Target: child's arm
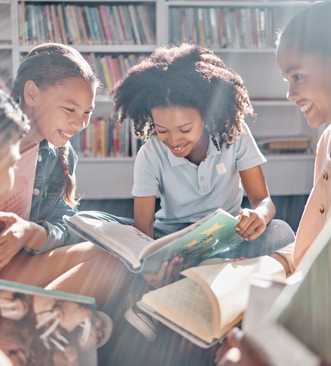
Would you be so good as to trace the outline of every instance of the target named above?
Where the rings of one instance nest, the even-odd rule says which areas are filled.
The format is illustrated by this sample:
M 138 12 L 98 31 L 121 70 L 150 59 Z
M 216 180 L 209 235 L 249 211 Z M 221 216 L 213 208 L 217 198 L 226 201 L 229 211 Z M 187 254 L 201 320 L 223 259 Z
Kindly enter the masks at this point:
M 252 209 L 243 209 L 240 215 L 240 221 L 237 227 L 238 233 L 248 240 L 253 240 L 260 236 L 265 230 L 267 225 L 275 215 L 275 207 L 270 197 L 266 182 L 260 165 L 246 170 L 240 171 L 240 175 L 243 186 L 246 192 L 251 205 Z
M 149 196 L 147 197 L 134 197 L 134 226 L 138 229 L 146 234 L 151 237 L 153 237 L 154 231 L 154 222 L 155 206 L 156 196 Z M 157 288 L 168 283 L 178 279 L 181 270 L 182 258 L 180 257 L 174 257 L 172 260 L 164 262 L 161 267 L 159 272 L 145 274 L 144 278 L 147 283 L 154 288 Z
M 148 236 L 153 237 L 154 233 L 154 227 L 155 203 L 156 199 L 155 196 L 150 196 L 146 197 L 134 197 L 134 226 L 138 229 L 143 232 Z

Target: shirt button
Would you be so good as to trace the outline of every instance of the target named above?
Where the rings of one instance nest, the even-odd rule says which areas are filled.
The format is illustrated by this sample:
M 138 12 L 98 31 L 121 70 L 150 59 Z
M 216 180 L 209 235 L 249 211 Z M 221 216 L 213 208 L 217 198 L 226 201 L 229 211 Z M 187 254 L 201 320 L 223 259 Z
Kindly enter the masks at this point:
M 328 173 L 325 171 L 322 176 L 324 180 L 326 180 L 327 182 L 328 178 Z
M 41 162 L 42 161 L 42 157 L 40 153 L 38 156 L 38 162 Z
M 319 210 L 321 214 L 324 214 L 325 210 L 325 209 L 322 205 Z
M 40 194 L 40 190 L 37 188 L 36 187 L 33 191 L 33 195 L 38 196 Z

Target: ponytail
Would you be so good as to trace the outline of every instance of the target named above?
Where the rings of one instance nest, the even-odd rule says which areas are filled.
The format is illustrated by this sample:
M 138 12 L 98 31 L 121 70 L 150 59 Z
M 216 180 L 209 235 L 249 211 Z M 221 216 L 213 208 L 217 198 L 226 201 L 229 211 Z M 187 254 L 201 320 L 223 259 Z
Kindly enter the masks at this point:
M 70 174 L 69 166 L 69 162 L 68 158 L 69 154 L 69 148 L 67 145 L 62 147 L 58 148 L 59 154 L 59 158 L 63 167 L 64 176 L 65 180 L 64 195 L 64 199 L 65 203 L 69 205 L 70 207 L 74 207 L 76 206 L 78 202 L 75 197 L 76 193 L 76 183 L 75 176 Z

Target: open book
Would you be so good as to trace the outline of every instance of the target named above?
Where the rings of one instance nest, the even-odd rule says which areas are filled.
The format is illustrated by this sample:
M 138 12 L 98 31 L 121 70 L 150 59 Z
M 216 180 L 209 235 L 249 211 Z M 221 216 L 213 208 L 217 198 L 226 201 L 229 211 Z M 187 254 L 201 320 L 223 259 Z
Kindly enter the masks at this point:
M 0 365 L 16 365 L 18 360 L 22 360 L 19 364 L 39 366 L 44 365 L 54 366 L 59 365 L 73 365 L 92 366 L 97 365 L 97 355 L 96 350 L 99 335 L 96 322 L 95 302 L 94 298 L 64 292 L 47 290 L 10 281 L 0 280 Z M 103 334 L 109 338 L 109 329 Z
M 213 260 L 207 261 L 199 266 L 190 268 L 182 272 L 186 278 L 147 293 L 142 298 L 136 306 L 145 313 L 151 316 L 199 346 L 207 348 L 222 338 L 224 334 L 240 321 L 248 302 L 250 286 L 250 282 L 255 275 L 261 276 L 282 282 L 286 280 L 286 274 L 281 264 L 271 257 L 265 256 L 263 257 L 232 262 L 228 261 Z
M 114 221 L 111 215 L 94 211 L 83 211 L 71 217 L 64 217 L 68 227 L 83 238 L 96 244 L 116 255 L 124 262 L 131 271 L 157 272 L 160 268 L 161 263 L 178 255 L 183 256 L 190 264 L 194 264 L 202 258 L 212 256 L 230 249 L 242 243 L 245 240 L 235 232 L 235 227 L 239 220 L 223 210 L 218 208 L 218 210 L 181 230 L 158 239 L 154 240 L 130 225 L 124 225 Z

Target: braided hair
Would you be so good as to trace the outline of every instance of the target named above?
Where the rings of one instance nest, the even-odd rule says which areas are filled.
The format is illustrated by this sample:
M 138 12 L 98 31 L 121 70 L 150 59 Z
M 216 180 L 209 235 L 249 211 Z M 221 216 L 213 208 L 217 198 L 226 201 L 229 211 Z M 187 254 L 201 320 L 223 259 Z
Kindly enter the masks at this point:
M 162 47 L 155 50 L 153 54 L 129 70 L 128 74 L 113 90 L 115 112 L 118 113 L 118 118 L 120 122 L 127 118 L 133 121 L 136 135 L 146 140 L 155 133 L 155 129 L 151 111 L 155 107 L 161 107 L 178 106 L 195 108 L 199 111 L 216 147 L 220 150 L 223 145 L 229 146 L 242 131 L 242 124 L 246 114 L 253 114 L 253 109 L 245 86 L 240 76 L 230 68 L 217 56 L 211 50 L 194 45 L 182 44 L 181 46 L 168 48 Z
M 37 86 L 42 89 L 54 85 L 60 81 L 70 78 L 78 77 L 89 82 L 96 87 L 99 85 L 99 81 L 91 67 L 88 63 L 78 51 L 72 47 L 56 43 L 44 43 L 33 48 L 28 54 L 18 68 L 17 75 L 14 84 L 12 94 L 15 100 L 24 108 L 24 89 L 25 83 L 29 80 L 34 81 Z M 64 147 L 58 148 L 59 158 L 63 166 L 65 182 L 65 187 L 64 200 L 68 205 L 73 206 L 76 204 L 75 197 L 75 190 L 76 186 L 74 177 L 70 174 L 68 157 L 69 153 L 69 145 L 65 145 Z

